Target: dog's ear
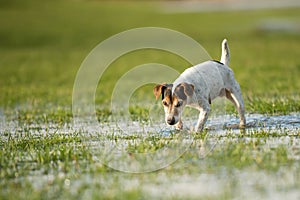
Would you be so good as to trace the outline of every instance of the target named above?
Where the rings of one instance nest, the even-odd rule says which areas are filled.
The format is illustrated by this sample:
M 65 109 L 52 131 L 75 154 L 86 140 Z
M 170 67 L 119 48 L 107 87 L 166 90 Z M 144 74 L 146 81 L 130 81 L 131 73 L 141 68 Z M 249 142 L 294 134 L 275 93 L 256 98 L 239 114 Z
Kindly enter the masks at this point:
M 193 95 L 194 91 L 194 85 L 193 84 L 189 84 L 184 82 L 185 83 L 180 84 L 184 87 L 184 92 L 187 96 L 191 97 Z
M 162 83 L 164 84 L 160 84 L 156 85 L 153 89 L 153 92 L 156 98 L 156 100 L 158 99 L 160 95 L 162 95 L 162 99 L 164 99 L 164 95 L 165 89 L 169 88 L 168 87 L 172 88 L 172 86 L 174 85 L 170 84 Z
M 163 92 L 165 85 L 166 84 L 160 84 L 156 85 L 153 89 L 153 92 L 156 98 L 156 101 L 159 97 Z

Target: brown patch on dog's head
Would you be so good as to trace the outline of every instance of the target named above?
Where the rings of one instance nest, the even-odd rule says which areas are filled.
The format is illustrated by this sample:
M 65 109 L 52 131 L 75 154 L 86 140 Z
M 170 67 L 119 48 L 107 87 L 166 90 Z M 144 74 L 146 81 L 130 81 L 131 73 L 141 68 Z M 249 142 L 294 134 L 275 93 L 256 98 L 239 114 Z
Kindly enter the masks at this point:
M 156 100 L 158 99 L 160 95 L 162 95 L 162 99 L 166 98 L 164 97 L 169 97 L 171 99 L 172 94 L 172 90 L 173 84 L 169 84 L 163 83 L 165 84 L 159 84 L 154 87 L 153 92 L 156 98 Z

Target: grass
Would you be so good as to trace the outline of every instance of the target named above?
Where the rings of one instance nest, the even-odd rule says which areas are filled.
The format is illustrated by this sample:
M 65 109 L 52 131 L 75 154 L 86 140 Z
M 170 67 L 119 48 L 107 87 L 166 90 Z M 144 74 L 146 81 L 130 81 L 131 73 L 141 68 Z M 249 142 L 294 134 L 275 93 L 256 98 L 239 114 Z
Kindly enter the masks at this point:
M 203 139 L 196 139 L 182 157 L 174 163 L 163 170 L 151 173 L 133 175 L 115 171 L 95 161 L 89 147 L 82 141 L 85 137 L 79 134 L 71 135 L 57 134 L 35 137 L 31 136 L 15 138 L 9 136 L 7 141 L 1 143 L 1 179 L 2 197 L 19 198 L 26 199 L 30 197 L 34 199 L 45 198 L 82 198 L 86 196 L 95 199 L 99 197 L 111 199 L 133 198 L 148 198 L 153 194 L 145 192 L 148 186 L 159 189 L 151 184 L 167 187 L 168 181 L 174 179 L 179 182 L 185 182 L 187 177 L 192 180 L 201 174 L 208 173 L 213 175 L 216 182 L 220 181 L 219 176 L 226 176 L 227 185 L 216 198 L 231 198 L 238 194 L 231 193 L 236 186 L 234 182 L 240 172 L 249 173 L 249 180 L 251 180 L 261 172 L 267 173 L 275 178 L 279 172 L 283 176 L 294 173 L 296 181 L 299 173 L 298 161 L 290 157 L 290 152 L 288 145 L 268 146 L 265 140 L 277 139 L 285 136 L 261 136 L 260 132 L 238 139 L 229 137 L 219 140 L 219 144 L 203 159 L 199 153 L 199 145 Z M 135 137 L 127 137 L 118 139 L 123 141 L 132 141 L 138 146 L 137 151 L 147 152 L 159 147 L 163 139 L 147 137 L 142 142 Z M 298 181 L 292 182 L 288 179 L 286 185 L 279 185 L 277 189 L 287 187 L 296 188 L 300 185 Z M 157 177 L 168 176 L 166 180 Z M 263 188 L 267 188 L 266 184 L 262 186 Z M 212 198 L 213 194 L 206 197 Z M 130 144 L 127 148 L 133 148 Z M 98 139 L 104 137 L 99 135 Z M 168 198 L 173 197 L 166 194 Z M 245 141 L 246 137 L 250 140 Z
M 220 43 L 224 37 L 228 39 L 232 55 L 231 64 L 243 92 L 247 113 L 260 113 L 266 115 L 286 115 L 300 112 L 300 83 L 297 79 L 300 75 L 299 45 L 300 33 L 262 30 L 260 24 L 267 20 L 281 19 L 299 23 L 299 8 L 208 13 L 163 13 L 159 2 L 125 2 L 77 1 L 64 0 L 43 2 L 31 0 L 25 1 L 12 0 L 0 2 L 0 126 L 0 199 L 158 199 L 228 199 L 248 197 L 273 198 L 272 194 L 281 195 L 299 196 L 300 179 L 299 156 L 299 127 L 292 130 L 281 128 L 275 129 L 253 128 L 237 133 L 233 130 L 226 130 L 224 134 L 212 134 L 212 129 L 199 134 L 191 133 L 194 139 L 186 152 L 175 162 L 163 169 L 151 173 L 129 174 L 115 171 L 98 160 L 105 142 L 122 145 L 130 155 L 136 153 L 152 153 L 185 138 L 175 132 L 166 136 L 156 132 L 141 130 L 128 134 L 120 134 L 111 123 L 113 116 L 110 106 L 110 96 L 117 80 L 132 67 L 147 63 L 162 63 L 182 71 L 191 64 L 171 53 L 154 50 L 144 50 L 129 53 L 115 60 L 101 78 L 95 97 L 96 113 L 100 126 L 92 131 L 75 128 L 73 123 L 72 106 L 72 90 L 77 71 L 85 57 L 100 42 L 115 34 L 132 28 L 149 26 L 170 28 L 181 32 L 195 39 L 208 51 L 212 58 L 218 59 L 220 55 Z M 132 120 L 139 122 L 140 126 L 150 126 L 154 123 L 149 121 L 149 105 L 156 103 L 152 93 L 153 83 L 137 90 L 130 101 L 129 112 Z M 235 110 L 232 105 L 226 104 L 227 113 L 234 114 Z
M 8 135 L 7 141 L 2 141 L 1 146 L 2 149 L 1 154 L 1 179 L 22 176 L 27 176 L 34 171 L 43 174 L 48 174 L 51 170 L 64 172 L 68 172 L 80 167 L 78 165 L 78 160 L 86 159 L 88 160 L 91 156 L 84 145 L 80 145 L 82 138 L 75 134 L 71 135 L 53 134 L 42 137 L 28 134 L 28 135 L 21 137 L 15 137 Z
M 160 26 L 180 31 L 190 36 L 202 44 L 212 57 L 218 59 L 220 55 L 220 42 L 225 36 L 229 39 L 232 55 L 232 66 L 245 94 L 254 97 L 265 95 L 269 97 L 279 96 L 283 93 L 288 97 L 299 98 L 296 92 L 300 87 L 298 80 L 299 70 L 299 64 L 297 56 L 299 38 L 298 34 L 288 33 L 258 31 L 258 26 L 262 20 L 278 18 L 296 21 L 298 14 L 298 9 L 289 9 L 270 11 L 228 12 L 220 13 L 216 16 L 208 13 L 176 14 L 164 14 L 157 11 L 156 4 L 149 6 L 137 3 L 121 3 L 77 2 L 72 4 L 68 1 L 61 1 L 57 7 L 57 2 L 40 3 L 31 1 L 23 8 L 17 3 L 11 3 L 1 9 L 1 64 L 1 89 L 2 93 L 1 106 L 14 106 L 18 104 L 47 104 L 47 103 L 70 106 L 73 83 L 76 73 L 81 63 L 90 50 L 97 44 L 112 35 L 131 28 L 149 26 Z M 130 67 L 149 62 L 165 63 L 182 72 L 188 65 L 186 62 L 180 61 L 167 53 L 163 54 L 156 51 L 144 51 L 124 56 L 116 61 L 105 74 L 103 88 L 100 86 L 96 96 L 96 101 L 100 103 L 106 103 L 112 87 L 121 75 Z M 150 98 L 151 92 L 144 93 Z M 185 23 L 193 18 L 192 23 Z M 68 13 L 63 10 L 70 10 Z

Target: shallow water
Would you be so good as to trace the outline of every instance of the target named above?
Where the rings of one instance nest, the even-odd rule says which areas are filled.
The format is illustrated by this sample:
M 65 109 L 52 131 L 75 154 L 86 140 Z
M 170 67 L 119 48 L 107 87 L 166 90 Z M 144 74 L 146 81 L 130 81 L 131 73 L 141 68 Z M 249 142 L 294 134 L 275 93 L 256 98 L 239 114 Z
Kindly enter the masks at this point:
M 281 115 L 273 116 L 258 114 L 250 114 L 246 115 L 247 124 L 245 130 L 246 131 L 252 131 L 256 130 L 261 131 L 261 130 L 266 131 L 278 131 L 279 133 L 283 131 L 291 133 L 299 133 L 300 129 L 300 113 L 293 113 L 288 115 Z M 239 119 L 232 116 L 226 115 L 220 117 L 220 121 L 219 118 L 209 119 L 206 125 L 208 129 L 216 132 L 226 134 L 230 129 L 230 132 L 236 132 L 236 133 L 240 132 L 239 127 L 238 129 Z
M 104 164 L 120 171 L 135 172 L 149 171 L 170 166 L 168 170 L 161 170 L 155 173 L 150 173 L 139 176 L 122 173 L 94 174 L 79 174 L 74 178 L 69 178 L 62 170 L 58 175 L 52 174 L 44 175 L 39 171 L 32 171 L 29 176 L 19 178 L 20 182 L 29 181 L 36 190 L 40 190 L 52 184 L 58 179 L 64 180 L 64 187 L 68 189 L 72 195 L 84 190 L 88 198 L 91 190 L 98 191 L 97 185 L 107 188 L 118 194 L 122 189 L 131 190 L 138 188 L 149 198 L 195 198 L 195 199 L 208 197 L 218 199 L 228 197 L 235 199 L 253 199 L 257 198 L 264 199 L 300 199 L 300 193 L 298 189 L 300 185 L 299 179 L 299 164 L 283 165 L 275 172 L 264 169 L 255 169 L 249 168 L 235 169 L 229 165 L 224 165 L 223 169 L 201 170 L 201 166 L 210 152 L 225 147 L 228 142 L 243 140 L 246 144 L 256 140 L 263 140 L 258 148 L 272 151 L 280 146 L 285 146 L 289 159 L 300 162 L 300 113 L 293 113 L 288 115 L 270 116 L 258 114 L 247 114 L 247 128 L 242 131 L 235 127 L 239 122 L 237 117 L 230 115 L 209 118 L 206 126 L 208 130 L 205 138 L 195 140 L 192 148 L 190 145 L 194 139 L 188 131 L 178 132 L 161 122 L 156 124 L 135 122 L 114 124 L 107 123 L 95 124 L 84 123 L 75 125 L 71 124 L 66 124 L 62 126 L 55 124 L 21 124 L 16 121 L 6 121 L 4 115 L 0 113 L 1 139 L 6 140 L 10 137 L 24 137 L 28 135 L 39 136 L 55 134 L 72 134 L 78 132 L 92 136 L 90 140 L 84 141 L 89 147 L 93 155 L 93 159 L 98 166 Z M 177 140 L 178 143 L 168 144 L 169 149 L 163 149 L 158 156 L 152 155 L 146 158 L 137 155 L 135 162 L 131 162 L 134 154 L 126 152 L 129 143 L 140 143 L 147 142 L 147 138 L 159 138 L 163 141 Z M 190 160 L 180 160 L 180 156 L 187 151 L 194 154 L 192 163 Z M 106 151 L 106 153 L 114 152 L 113 156 L 108 156 L 103 160 L 103 149 L 114 147 L 112 151 Z M 261 137 L 251 134 L 265 130 L 266 134 Z M 189 172 L 196 166 L 200 168 L 195 171 Z M 187 124 L 196 122 L 187 120 Z M 170 153 L 178 156 L 170 157 Z M 147 167 L 139 163 L 141 160 Z M 171 159 L 166 161 L 165 156 Z M 276 133 L 275 137 L 272 133 Z
M 74 134 L 79 133 L 85 137 L 84 141 L 91 149 L 95 155 L 96 160 L 100 162 L 109 158 L 113 164 L 105 163 L 115 169 L 122 171 L 135 172 L 152 171 L 168 165 L 178 159 L 189 147 L 194 140 L 195 135 L 190 132 L 188 126 L 195 125 L 195 119 L 185 119 L 187 125 L 184 130 L 179 132 L 162 122 L 158 123 L 124 122 L 113 123 L 91 124 L 88 121 L 81 124 L 69 124 L 59 125 L 51 123 L 47 124 L 21 124 L 16 121 L 6 122 L 4 114 L 0 112 L 1 138 L 3 141 L 7 140 L 11 137 L 21 138 L 27 136 L 35 137 L 48 136 L 54 134 Z M 246 141 L 250 141 L 257 137 L 256 133 L 264 132 L 263 138 L 266 145 L 271 145 L 275 148 L 281 145 L 285 145 L 291 148 L 289 152 L 291 158 L 296 159 L 300 159 L 300 143 L 299 139 L 300 133 L 300 113 L 292 113 L 288 115 L 271 116 L 259 114 L 249 114 L 246 116 L 247 122 L 247 126 L 244 130 L 238 128 L 239 119 L 235 116 L 230 115 L 214 116 L 210 117 L 206 125 L 207 133 L 200 145 L 205 149 L 199 153 L 198 158 L 204 158 L 219 144 L 237 139 L 237 137 L 241 137 Z M 142 166 L 136 167 L 140 161 L 136 161 L 135 165 L 132 165 L 132 169 L 124 169 L 132 161 L 131 157 L 127 155 L 129 146 L 132 145 L 137 146 L 143 143 L 154 146 L 153 142 L 159 142 L 163 143 L 161 149 L 149 152 L 146 156 L 137 158 L 143 160 L 144 163 L 150 162 L 154 163 L 150 167 Z M 119 159 L 125 156 L 127 160 L 120 169 Z M 159 162 L 155 164 L 152 159 L 163 160 L 167 160 L 164 162 Z M 141 155 L 137 152 L 136 157 Z
M 59 133 L 61 134 L 66 133 L 83 132 L 90 133 L 134 135 L 142 135 L 146 136 L 150 134 L 158 134 L 162 137 L 168 137 L 175 131 L 173 126 L 168 126 L 161 120 L 160 122 L 144 123 L 134 121 L 128 122 L 124 122 L 120 121 L 112 123 L 105 123 L 91 124 L 87 122 L 72 124 L 73 123 L 60 125 L 52 123 L 44 124 L 37 124 L 33 123 L 29 124 L 23 123 L 22 124 L 17 121 L 6 121 L 5 115 L 0 111 L 0 133 L 8 133 L 11 135 L 18 135 L 20 136 L 24 134 L 35 135 L 41 135 Z M 258 114 L 250 114 L 246 115 L 247 125 L 245 131 L 253 131 L 257 130 L 285 132 L 292 134 L 299 134 L 300 128 L 300 113 L 292 113 L 288 115 L 278 115 L 274 116 Z M 239 133 L 241 129 L 238 128 L 239 120 L 236 116 L 228 115 L 223 115 L 215 117 L 209 117 L 205 127 L 210 134 L 223 134 L 234 132 Z M 193 118 L 194 119 L 184 119 L 184 130 L 189 131 L 191 127 L 195 125 L 197 119 Z

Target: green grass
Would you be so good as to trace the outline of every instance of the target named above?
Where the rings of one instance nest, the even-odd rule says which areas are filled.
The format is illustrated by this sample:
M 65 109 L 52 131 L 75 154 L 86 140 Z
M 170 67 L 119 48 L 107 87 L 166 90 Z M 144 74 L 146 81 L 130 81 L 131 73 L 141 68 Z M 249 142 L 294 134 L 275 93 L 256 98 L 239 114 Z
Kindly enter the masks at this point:
M 218 139 L 218 136 L 209 136 L 220 143 L 207 156 L 203 158 L 199 149 L 203 136 L 193 141 L 187 152 L 182 155 L 180 159 L 165 169 L 150 173 L 133 175 L 115 171 L 94 160 L 92 151 L 82 138 L 89 138 L 80 134 L 68 135 L 63 133 L 36 137 L 31 136 L 17 137 L 7 135 L 8 139 L 0 144 L 2 150 L 0 156 L 2 198 L 20 198 L 24 199 L 57 198 L 61 199 L 68 198 L 82 198 L 86 196 L 95 199 L 99 198 L 112 199 L 132 198 L 136 199 L 143 198 L 150 198 L 153 194 L 145 192 L 148 186 L 158 189 L 156 185 L 167 188 L 169 184 L 175 184 L 167 181 L 175 180 L 179 183 L 185 182 L 187 178 L 192 180 L 204 173 L 210 173 L 218 183 L 221 177 L 226 180 L 226 187 L 219 191 L 221 195 L 208 195 L 207 198 L 222 198 L 229 199 L 239 195 L 233 192 L 237 186 L 236 180 L 240 173 L 249 173 L 248 179 L 254 181 L 253 178 L 261 173 L 266 173 L 276 178 L 279 172 L 284 179 L 291 173 L 295 175 L 294 180 L 298 180 L 299 169 L 297 160 L 289 156 L 291 152 L 288 145 L 282 144 L 275 146 L 268 146 L 266 142 L 286 137 L 281 134 L 274 136 L 262 136 L 261 132 L 255 132 L 250 135 L 246 134 L 242 137 L 230 136 Z M 133 142 L 136 146 L 135 151 L 144 152 L 152 151 L 160 146 L 165 139 L 149 137 L 142 141 L 135 137 L 124 137 L 117 140 Z M 300 182 L 287 180 L 286 185 L 279 184 L 277 190 L 288 191 L 292 188 L 299 187 Z M 132 152 L 133 145 L 128 145 L 128 152 Z M 259 185 L 263 188 L 267 189 L 269 185 Z M 165 198 L 171 198 L 170 194 L 165 194 Z M 257 188 L 258 195 L 264 195 Z M 160 175 L 168 178 L 160 179 Z M 100 133 L 97 138 L 103 138 Z M 92 136 L 89 140 L 96 140 Z M 292 187 L 287 189 L 284 187 Z
M 297 52 L 299 51 L 299 34 L 275 32 L 264 32 L 258 30 L 258 26 L 262 20 L 276 18 L 297 21 L 299 9 L 290 9 L 267 11 L 220 12 L 216 15 L 208 13 L 165 14 L 158 11 L 159 4 L 145 5 L 141 3 L 116 3 L 84 2 L 57 1 L 44 3 L 28 1 L 28 3 L 12 2 L 2 7 L 0 12 L 1 18 L 1 35 L 0 43 L 1 59 L 0 63 L 1 69 L 1 95 L 0 106 L 13 106 L 20 104 L 42 105 L 47 104 L 70 105 L 73 83 L 79 66 L 90 50 L 103 40 L 119 32 L 138 27 L 155 26 L 168 28 L 180 31 L 198 41 L 209 53 L 215 59 L 220 58 L 220 43 L 224 37 L 228 38 L 230 45 L 232 57 L 232 67 L 243 90 L 244 96 L 256 97 L 261 95 L 269 97 L 285 96 L 298 100 L 300 96 L 296 93 L 300 87 L 298 79 L 300 66 Z M 150 62 L 155 62 L 167 64 L 182 72 L 189 65 L 185 62 L 179 60 L 174 56 L 155 51 L 143 51 L 124 56 L 118 60 L 112 65 L 103 78 L 105 82 L 100 86 L 96 96 L 96 102 L 105 103 L 109 101 L 108 96 L 116 80 L 128 69 L 134 66 Z M 152 94 L 148 91 L 143 94 L 150 98 Z M 259 109 L 255 112 L 270 112 Z
M 228 38 L 231 51 L 231 66 L 240 85 L 244 96 L 247 113 L 259 113 L 269 115 L 284 115 L 300 112 L 300 57 L 300 33 L 263 31 L 259 28 L 262 21 L 276 19 L 283 19 L 298 23 L 300 15 L 300 8 L 252 11 L 242 11 L 207 13 L 163 13 L 159 3 L 139 2 L 114 2 L 58 0 L 45 2 L 41 1 L 2 0 L 0 4 L 0 121 L 0 142 L 0 199 L 183 199 L 238 199 L 245 196 L 267 198 L 272 198 L 271 193 L 282 196 L 289 194 L 299 196 L 300 179 L 299 156 L 299 128 L 294 130 L 278 129 L 273 130 L 259 129 L 247 129 L 238 134 L 228 129 L 225 135 L 214 135 L 208 130 L 200 134 L 191 133 L 194 139 L 188 149 L 175 163 L 155 172 L 138 174 L 128 174 L 116 171 L 98 161 L 102 142 L 106 141 L 125 145 L 129 153 L 152 153 L 177 140 L 179 133 L 162 136 L 154 132 L 135 133 L 123 135 L 111 131 L 113 114 L 110 108 L 110 96 L 117 80 L 130 69 L 141 64 L 150 63 L 162 63 L 173 67 L 181 72 L 191 64 L 175 55 L 165 52 L 153 50 L 144 50 L 129 53 L 114 61 L 102 77 L 95 96 L 96 113 L 100 126 L 108 128 L 106 132 L 100 128 L 91 133 L 73 127 L 72 102 L 73 83 L 80 65 L 91 50 L 102 41 L 115 34 L 133 28 L 150 26 L 174 29 L 191 37 L 200 43 L 214 59 L 220 58 L 220 44 L 223 38 Z M 144 102 L 156 103 L 152 92 L 153 84 L 138 89 L 130 101 L 129 111 L 131 119 L 143 125 L 149 125 L 149 103 L 144 106 Z M 233 106 L 226 103 L 226 111 L 231 114 L 235 113 Z
M 90 160 L 91 155 L 84 145 L 80 145 L 82 138 L 77 134 L 70 135 L 61 133 L 59 134 L 51 134 L 42 137 L 40 136 L 35 136 L 28 134 L 24 136 L 13 136 L 8 133 L 7 140 L 5 141 L 1 141 L 1 148 L 2 150 L 0 154 L 1 160 L 1 179 L 23 176 L 27 176 L 34 171 L 42 174 L 46 174 L 50 173 L 50 170 L 65 172 L 69 172 L 79 167 L 78 160 Z

